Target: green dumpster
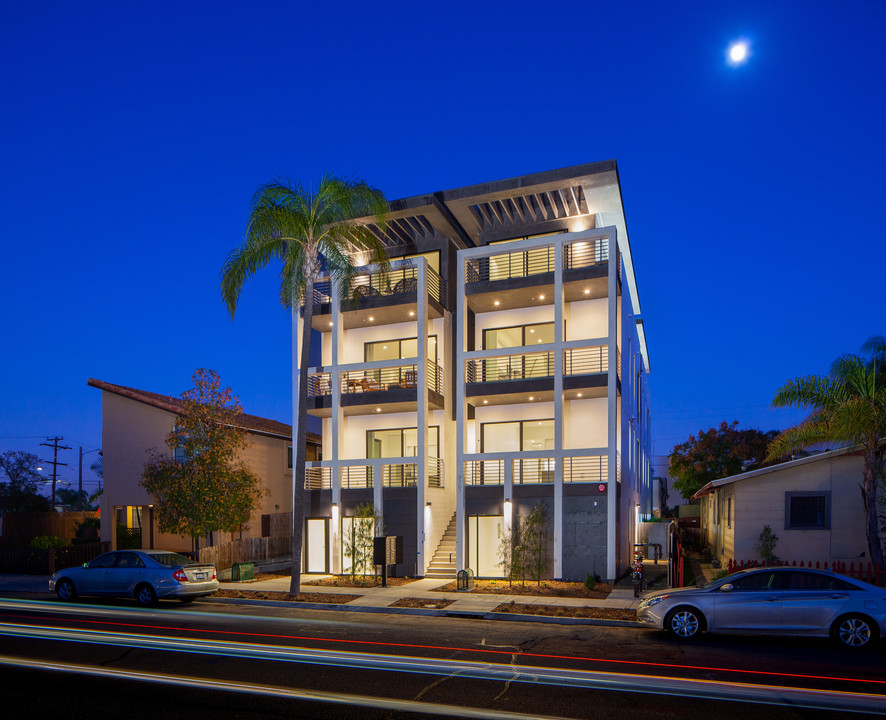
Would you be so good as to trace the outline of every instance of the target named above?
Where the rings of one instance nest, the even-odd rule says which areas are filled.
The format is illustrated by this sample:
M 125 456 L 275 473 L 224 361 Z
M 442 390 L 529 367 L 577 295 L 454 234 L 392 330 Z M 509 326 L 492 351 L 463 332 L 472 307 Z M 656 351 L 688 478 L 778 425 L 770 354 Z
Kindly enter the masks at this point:
M 246 562 L 244 563 L 234 563 L 232 566 L 232 581 L 236 582 L 250 580 L 254 580 L 254 563 L 250 562 Z

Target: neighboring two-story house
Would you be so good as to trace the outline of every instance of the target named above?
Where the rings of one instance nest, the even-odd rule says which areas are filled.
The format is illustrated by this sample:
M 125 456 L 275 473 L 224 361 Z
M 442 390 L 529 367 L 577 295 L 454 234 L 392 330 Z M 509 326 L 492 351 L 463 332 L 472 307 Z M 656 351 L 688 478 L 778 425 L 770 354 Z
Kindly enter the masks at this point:
M 166 438 L 184 408 L 182 399 L 90 379 L 87 384 L 102 391 L 103 424 L 102 437 L 104 484 L 100 499 L 101 537 L 112 542 L 114 549 L 124 542 L 130 547 L 159 548 L 182 551 L 191 551 L 191 539 L 178 535 L 161 533 L 154 518 L 152 499 L 140 484 L 143 468 L 151 449 L 170 454 L 175 451 L 167 447 Z M 242 533 L 242 537 L 260 537 L 262 533 L 261 516 L 291 511 L 292 434 L 290 425 L 242 413 L 237 419 L 238 425 L 246 431 L 248 446 L 244 452 L 244 460 L 261 481 L 262 497 Z M 314 433 L 308 433 L 307 457 L 313 460 L 319 457 L 320 438 Z
M 386 534 L 404 536 L 404 561 L 396 570 L 403 575 L 453 576 L 458 569 L 470 568 L 479 576 L 502 576 L 501 547 L 515 518 L 543 502 L 549 523 L 549 577 L 583 580 L 588 573 L 612 580 L 627 567 L 640 520 L 652 512 L 648 357 L 616 163 L 606 161 L 392 201 L 390 222 L 383 231 L 366 219 L 386 245 L 393 266 L 386 276 L 369 266 L 344 297 L 326 280 L 315 285 L 313 327 L 322 337 L 322 365 L 310 369 L 308 413 L 322 419 L 322 461 L 310 463 L 306 473 L 305 571 L 341 572 L 347 569 L 345 543 L 357 504 L 371 502 L 384 519 Z

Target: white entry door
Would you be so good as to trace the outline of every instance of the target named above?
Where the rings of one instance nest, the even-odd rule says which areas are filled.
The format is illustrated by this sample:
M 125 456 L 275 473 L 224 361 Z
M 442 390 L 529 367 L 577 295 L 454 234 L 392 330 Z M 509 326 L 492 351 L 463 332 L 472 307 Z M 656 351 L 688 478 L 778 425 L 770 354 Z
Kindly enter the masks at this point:
M 328 527 L 328 518 L 307 518 L 306 523 L 306 555 L 305 572 L 310 573 L 328 573 L 328 553 L 327 549 Z
M 468 567 L 473 570 L 476 577 L 503 577 L 500 554 L 503 530 L 503 516 L 468 516 Z

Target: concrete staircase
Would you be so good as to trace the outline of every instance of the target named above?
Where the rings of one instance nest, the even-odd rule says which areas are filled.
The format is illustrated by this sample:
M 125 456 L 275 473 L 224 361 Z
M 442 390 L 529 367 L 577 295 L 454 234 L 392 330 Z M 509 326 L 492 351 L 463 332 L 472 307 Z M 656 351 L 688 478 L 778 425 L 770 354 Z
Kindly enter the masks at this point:
M 455 553 L 456 549 L 456 515 L 454 512 L 429 564 L 424 578 L 454 579 L 456 575 Z

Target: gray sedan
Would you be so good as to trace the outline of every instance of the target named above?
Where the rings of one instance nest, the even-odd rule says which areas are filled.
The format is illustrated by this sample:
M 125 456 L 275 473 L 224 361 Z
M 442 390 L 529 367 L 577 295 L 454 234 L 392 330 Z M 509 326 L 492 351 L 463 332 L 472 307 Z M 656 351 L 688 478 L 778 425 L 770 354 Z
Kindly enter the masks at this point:
M 219 587 L 215 567 L 211 564 L 195 563 L 185 556 L 170 551 L 154 550 L 123 550 L 106 553 L 80 566 L 57 571 L 49 580 L 49 591 L 55 591 L 61 600 L 72 601 L 81 595 L 125 597 L 133 598 L 144 607 L 154 605 L 160 598 L 174 598 L 186 602 L 216 592 Z
M 694 638 L 704 631 L 713 633 L 783 635 L 829 637 L 844 647 L 859 648 L 870 646 L 886 632 L 886 589 L 875 586 L 827 571 L 781 567 L 772 567 L 740 571 L 701 587 L 668 589 L 643 594 L 637 611 L 638 621 L 665 630 L 676 638 L 687 640 Z

